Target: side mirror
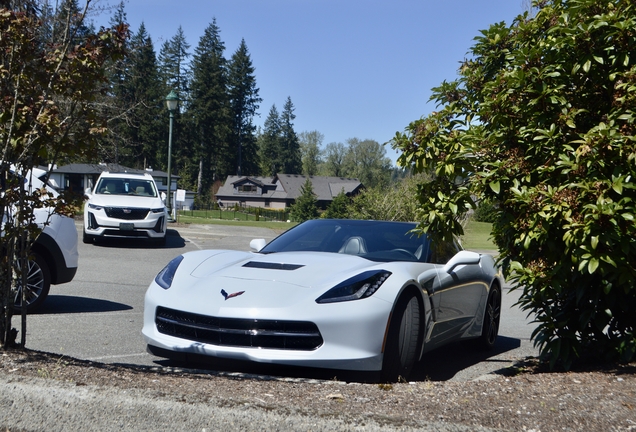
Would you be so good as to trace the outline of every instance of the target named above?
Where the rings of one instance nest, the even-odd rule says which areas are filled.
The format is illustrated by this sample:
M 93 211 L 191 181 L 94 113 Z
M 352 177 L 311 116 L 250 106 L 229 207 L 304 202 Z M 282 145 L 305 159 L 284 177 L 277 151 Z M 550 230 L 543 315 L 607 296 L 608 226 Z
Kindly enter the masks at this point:
M 84 192 L 86 193 L 84 194 L 90 197 L 92 194 L 92 190 L 89 186 L 89 188 L 86 188 Z
M 267 243 L 265 239 L 252 239 L 250 243 L 250 247 L 253 251 L 258 252 L 264 247 Z
M 454 269 L 456 267 L 460 265 L 472 265 L 480 263 L 481 256 L 479 253 L 467 251 L 460 251 L 447 262 L 443 269 L 445 272 L 450 274 Z

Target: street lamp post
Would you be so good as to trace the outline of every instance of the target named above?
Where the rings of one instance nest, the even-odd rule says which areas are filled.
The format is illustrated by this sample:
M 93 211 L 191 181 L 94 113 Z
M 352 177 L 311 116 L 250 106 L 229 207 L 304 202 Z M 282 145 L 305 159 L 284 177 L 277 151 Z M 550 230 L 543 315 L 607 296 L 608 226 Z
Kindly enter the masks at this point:
M 173 126 L 174 112 L 177 108 L 178 103 L 179 99 L 176 93 L 172 89 L 165 100 L 170 115 L 169 130 L 168 153 L 168 164 L 167 177 L 168 181 L 167 196 L 167 207 L 170 219 L 173 220 L 172 212 L 171 189 L 171 164 L 172 142 L 172 134 Z

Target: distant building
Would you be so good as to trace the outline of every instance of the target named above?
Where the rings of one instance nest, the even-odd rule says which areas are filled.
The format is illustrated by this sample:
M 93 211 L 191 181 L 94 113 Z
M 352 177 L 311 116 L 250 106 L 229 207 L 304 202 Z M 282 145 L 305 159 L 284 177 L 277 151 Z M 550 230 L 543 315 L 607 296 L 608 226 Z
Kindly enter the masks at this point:
M 344 191 L 347 196 L 354 196 L 362 190 L 363 186 L 358 179 L 334 177 L 309 176 L 285 174 L 278 174 L 272 177 L 248 176 L 228 176 L 224 184 L 217 192 L 215 196 L 225 207 L 234 206 L 235 204 L 276 209 L 284 209 L 290 206 L 301 194 L 301 190 L 308 177 L 312 184 L 313 191 L 317 197 L 319 207 L 325 209 L 340 192 Z

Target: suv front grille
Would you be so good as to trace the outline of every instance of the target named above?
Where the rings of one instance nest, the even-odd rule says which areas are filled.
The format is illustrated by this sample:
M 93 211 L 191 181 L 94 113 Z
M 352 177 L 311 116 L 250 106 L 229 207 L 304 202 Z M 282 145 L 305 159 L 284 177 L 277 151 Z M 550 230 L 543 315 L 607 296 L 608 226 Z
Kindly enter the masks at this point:
M 111 207 L 105 207 L 104 209 L 108 217 L 111 218 L 125 220 L 141 220 L 145 219 L 149 212 L 149 209 L 139 208 L 133 208 Z
M 156 311 L 155 323 L 159 332 L 167 335 L 199 342 L 222 346 L 230 346 L 308 351 L 313 350 L 322 345 L 323 340 L 315 323 L 299 321 L 266 320 L 252 319 L 221 318 L 179 311 L 162 307 L 158 307 Z

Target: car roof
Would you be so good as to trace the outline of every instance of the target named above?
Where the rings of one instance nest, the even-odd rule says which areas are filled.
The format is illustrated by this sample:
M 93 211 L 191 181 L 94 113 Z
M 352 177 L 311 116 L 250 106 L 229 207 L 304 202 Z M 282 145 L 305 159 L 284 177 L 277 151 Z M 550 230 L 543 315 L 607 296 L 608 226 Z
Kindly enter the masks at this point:
M 152 179 L 152 176 L 148 173 L 140 173 L 118 172 L 112 172 L 104 171 L 100 176 L 100 178 L 104 177 L 115 178 L 131 178 L 136 177 L 141 178 Z

